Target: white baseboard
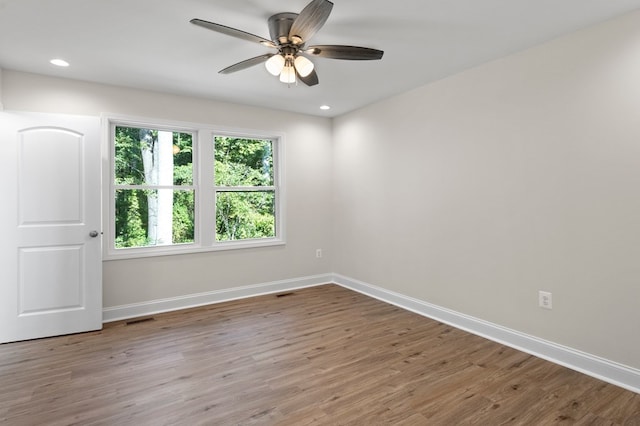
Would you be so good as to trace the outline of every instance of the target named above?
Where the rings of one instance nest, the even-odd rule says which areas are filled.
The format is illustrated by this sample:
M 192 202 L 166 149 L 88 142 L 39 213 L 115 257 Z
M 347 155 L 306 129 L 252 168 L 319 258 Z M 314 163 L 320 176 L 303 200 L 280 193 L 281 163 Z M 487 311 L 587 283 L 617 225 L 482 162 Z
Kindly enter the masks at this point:
M 507 328 L 369 284 L 337 274 L 323 274 L 314 276 L 304 277 L 177 297 L 112 307 L 103 309 L 103 319 L 104 323 L 228 301 L 333 283 L 452 326 L 580 372 L 640 394 L 640 370 L 626 366 L 586 353 Z
M 586 353 L 532 336 L 416 299 L 334 273 L 333 282 L 344 287 L 441 322 L 549 361 L 566 367 L 640 394 L 640 370 L 626 366 Z
M 103 323 L 116 321 L 166 312 L 196 307 L 244 298 L 287 291 L 324 284 L 331 283 L 333 276 L 329 274 L 318 275 L 272 282 L 201 293 L 187 295 L 173 298 L 161 299 L 138 303 L 105 308 L 103 310 Z

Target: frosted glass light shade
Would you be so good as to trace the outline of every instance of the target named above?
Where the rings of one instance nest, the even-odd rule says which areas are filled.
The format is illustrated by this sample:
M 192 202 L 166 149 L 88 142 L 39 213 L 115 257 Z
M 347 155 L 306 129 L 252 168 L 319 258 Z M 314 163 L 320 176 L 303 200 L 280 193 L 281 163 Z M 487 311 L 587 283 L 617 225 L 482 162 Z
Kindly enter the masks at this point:
M 295 70 L 293 66 L 291 65 L 286 65 L 283 69 L 280 75 L 280 81 L 284 83 L 290 84 L 291 83 L 295 83 Z
M 281 55 L 277 54 L 272 56 L 265 62 L 265 66 L 269 73 L 275 76 L 279 76 L 282 71 L 285 63 L 285 58 Z
M 312 72 L 314 68 L 314 64 L 310 60 L 305 57 L 301 56 L 297 56 L 294 63 L 296 69 L 298 73 L 301 77 L 306 77 Z

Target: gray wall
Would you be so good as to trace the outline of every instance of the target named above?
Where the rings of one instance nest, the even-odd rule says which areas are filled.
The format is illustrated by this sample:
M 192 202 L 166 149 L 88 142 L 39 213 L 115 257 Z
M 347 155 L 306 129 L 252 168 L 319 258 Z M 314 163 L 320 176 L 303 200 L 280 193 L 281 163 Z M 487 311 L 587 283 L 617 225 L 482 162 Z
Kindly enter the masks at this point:
M 640 368 L 640 181 L 640 11 L 491 63 L 337 118 L 334 122 L 334 244 L 333 269 L 336 273 L 637 368 Z M 553 292 L 553 311 L 538 309 L 538 289 Z

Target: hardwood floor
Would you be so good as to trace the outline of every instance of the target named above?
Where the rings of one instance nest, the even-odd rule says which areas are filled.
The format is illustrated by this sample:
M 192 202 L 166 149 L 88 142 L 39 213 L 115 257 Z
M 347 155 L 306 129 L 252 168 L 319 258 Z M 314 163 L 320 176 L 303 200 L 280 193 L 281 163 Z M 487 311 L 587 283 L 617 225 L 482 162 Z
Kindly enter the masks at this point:
M 123 322 L 107 324 L 104 331 L 0 345 L 0 423 L 15 425 L 199 425 L 271 424 L 276 425 L 338 424 L 449 425 L 551 424 L 640 425 L 640 395 L 331 284 L 278 296 L 270 295 L 155 316 L 152 320 L 127 325 Z

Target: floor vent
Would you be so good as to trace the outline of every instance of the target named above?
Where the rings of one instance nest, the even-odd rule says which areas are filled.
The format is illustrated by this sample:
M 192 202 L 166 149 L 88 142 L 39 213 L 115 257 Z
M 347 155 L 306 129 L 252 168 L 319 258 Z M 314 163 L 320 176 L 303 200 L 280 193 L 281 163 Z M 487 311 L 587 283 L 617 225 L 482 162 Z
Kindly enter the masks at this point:
M 275 296 L 279 298 L 288 296 L 293 295 L 294 295 L 294 292 L 287 292 L 289 293 L 284 293 L 278 294 Z
M 145 322 L 153 321 L 156 319 L 153 317 L 145 317 L 141 318 L 137 318 L 126 321 L 125 325 L 130 325 L 137 324 Z

